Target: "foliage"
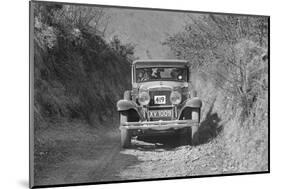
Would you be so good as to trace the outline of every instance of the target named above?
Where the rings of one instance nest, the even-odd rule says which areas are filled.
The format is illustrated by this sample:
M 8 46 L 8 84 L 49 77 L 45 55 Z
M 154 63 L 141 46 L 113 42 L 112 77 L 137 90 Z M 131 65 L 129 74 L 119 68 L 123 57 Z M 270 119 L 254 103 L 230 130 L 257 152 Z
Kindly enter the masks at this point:
M 115 51 L 121 56 L 131 60 L 135 57 L 133 57 L 134 53 L 134 50 L 135 46 L 129 43 L 130 44 L 122 44 L 119 38 L 117 37 L 119 36 L 114 36 L 111 42 L 110 43 L 111 48 Z
M 67 119 L 84 119 L 95 125 L 107 121 L 109 122 L 116 118 L 115 102 L 121 98 L 123 91 L 129 87 L 130 75 L 130 61 L 126 54 L 120 54 L 120 52 L 113 48 L 111 44 L 106 43 L 100 30 L 104 30 L 102 20 L 104 13 L 102 9 L 89 7 L 65 5 L 61 6 L 54 4 L 45 4 L 35 3 L 34 58 L 34 83 L 35 101 L 34 105 L 35 111 L 35 125 L 41 126 L 38 122 Z M 133 56 L 133 48 L 129 48 L 129 54 Z M 123 46 L 120 41 L 118 45 Z
M 267 145 L 268 95 L 268 62 L 267 58 L 268 34 L 268 21 L 266 17 L 238 16 L 208 14 L 210 15 L 190 15 L 191 24 L 186 24 L 184 30 L 180 32 L 168 37 L 164 44 L 170 47 L 175 56 L 181 59 L 185 59 L 190 62 L 193 72 L 197 73 L 193 79 L 193 84 L 205 102 L 205 107 L 215 99 L 215 106 L 214 110 L 220 115 L 225 123 L 225 129 L 222 138 L 225 143 L 226 149 L 231 155 L 229 155 L 239 163 L 242 167 L 236 169 L 239 171 L 248 166 L 250 171 L 258 167 L 265 169 L 268 161 L 266 155 Z M 250 154 L 264 161 L 261 165 L 246 165 L 242 166 L 244 159 Z M 258 149 L 253 154 L 253 143 L 258 142 Z M 250 141 L 251 145 L 244 145 Z
M 210 15 L 198 17 L 190 17 L 193 22 L 191 25 L 187 25 L 183 31 L 169 37 L 164 44 L 168 45 L 177 57 L 189 60 L 193 69 L 205 72 L 214 83 L 216 87 L 221 88 L 228 95 L 235 97 L 237 102 L 244 108 L 243 114 L 248 115 L 251 107 L 253 106 L 253 102 L 262 91 L 260 90 L 267 90 L 267 64 L 262 60 L 267 53 L 268 23 L 265 17 L 260 17 L 216 15 L 210 14 Z

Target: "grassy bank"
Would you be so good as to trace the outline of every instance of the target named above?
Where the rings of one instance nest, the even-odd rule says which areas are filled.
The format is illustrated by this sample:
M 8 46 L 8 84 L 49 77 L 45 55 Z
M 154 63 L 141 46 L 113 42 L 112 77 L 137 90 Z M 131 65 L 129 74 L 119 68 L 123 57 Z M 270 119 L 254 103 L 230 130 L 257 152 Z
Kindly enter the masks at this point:
M 193 74 L 192 79 L 192 84 L 203 101 L 204 106 L 202 111 L 201 136 L 201 142 L 205 143 L 215 138 L 218 142 L 222 149 L 222 153 L 223 165 L 226 172 L 244 172 L 267 171 L 268 161 L 268 57 L 267 53 L 268 49 L 268 19 L 264 17 L 230 16 L 231 15 L 206 15 L 198 17 L 190 15 L 193 24 L 187 25 L 183 31 L 170 36 L 164 44 L 168 45 L 175 56 L 181 59 L 187 59 L 190 63 Z

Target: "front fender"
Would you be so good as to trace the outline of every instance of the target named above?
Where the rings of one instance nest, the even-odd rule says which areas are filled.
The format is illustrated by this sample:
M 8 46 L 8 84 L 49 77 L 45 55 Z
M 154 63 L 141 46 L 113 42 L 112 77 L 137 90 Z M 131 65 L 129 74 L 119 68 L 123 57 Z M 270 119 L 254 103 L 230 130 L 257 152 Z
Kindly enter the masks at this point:
M 117 110 L 120 111 L 124 111 L 132 109 L 136 110 L 138 112 L 137 108 L 137 104 L 133 101 L 127 100 L 119 100 L 117 103 Z
M 198 97 L 194 97 L 194 98 L 187 100 L 184 105 L 183 108 L 188 107 L 197 108 L 201 108 L 202 106 L 202 102 L 200 98 Z
M 138 114 L 138 118 L 141 120 L 145 120 L 144 116 L 143 115 L 140 110 L 140 108 L 134 101 L 126 100 L 119 100 L 117 103 L 117 108 L 118 112 L 133 110 Z
M 198 97 L 194 97 L 196 98 L 188 99 L 181 108 L 179 112 L 179 118 L 182 117 L 182 114 L 186 108 L 199 108 L 199 110 L 202 106 L 202 102 Z

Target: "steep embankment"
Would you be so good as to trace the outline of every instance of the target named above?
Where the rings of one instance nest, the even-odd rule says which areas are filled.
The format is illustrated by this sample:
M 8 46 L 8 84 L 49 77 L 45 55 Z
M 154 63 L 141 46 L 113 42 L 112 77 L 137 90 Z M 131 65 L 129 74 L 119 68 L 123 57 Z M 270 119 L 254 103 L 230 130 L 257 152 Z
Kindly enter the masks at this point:
M 192 82 L 194 87 L 203 101 L 202 123 L 200 130 L 206 134 L 201 135 L 200 140 L 204 143 L 208 141 L 204 136 L 210 136 L 218 139 L 223 151 L 222 160 L 225 158 L 223 166 L 230 164 L 231 172 L 244 172 L 267 171 L 268 167 L 268 82 L 268 62 L 267 57 L 268 45 L 268 18 L 264 17 L 257 17 L 218 15 L 213 14 L 196 17 L 190 14 L 193 23 L 187 24 L 184 30 L 175 34 L 167 39 L 166 44 L 170 47 L 172 52 L 180 59 L 186 59 L 190 62 L 193 72 Z
M 35 8 L 34 58 L 34 93 L 35 123 L 36 127 L 41 126 L 37 122 L 57 119 L 59 121 L 62 119 L 77 119 L 86 120 L 96 124 L 100 122 L 108 121 L 109 122 L 116 118 L 115 112 L 115 102 L 120 99 L 124 90 L 128 89 L 130 78 L 130 62 L 123 51 L 126 51 L 120 42 L 110 44 L 106 43 L 97 30 L 82 22 L 86 18 L 82 17 L 80 22 L 77 23 L 69 21 L 68 14 L 78 11 L 84 11 L 79 9 L 73 10 L 46 4 L 42 5 L 38 4 Z M 118 46 L 123 48 L 118 52 Z M 65 17 L 61 16 L 64 12 Z M 113 48 L 112 44 L 116 45 Z
M 253 113 L 243 120 L 243 111 L 239 104 L 234 103 L 234 99 L 227 95 L 223 91 L 216 89 L 212 83 L 207 80 L 203 80 L 199 73 L 196 77 L 198 82 L 197 85 L 198 93 L 203 100 L 204 105 L 202 114 L 202 118 L 200 128 L 201 149 L 210 149 L 216 157 L 216 161 L 220 162 L 220 174 L 231 173 L 251 172 L 268 171 L 268 132 L 267 109 L 267 101 L 262 99 L 258 100 L 254 106 Z

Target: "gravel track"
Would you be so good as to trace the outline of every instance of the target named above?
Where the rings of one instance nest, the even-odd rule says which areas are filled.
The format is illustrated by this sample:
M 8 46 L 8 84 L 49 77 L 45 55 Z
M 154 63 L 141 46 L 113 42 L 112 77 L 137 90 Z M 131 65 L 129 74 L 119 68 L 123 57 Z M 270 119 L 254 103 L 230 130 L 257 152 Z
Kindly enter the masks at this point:
M 72 142 L 64 141 L 64 146 L 63 151 L 68 155 L 61 161 L 53 162 L 49 162 L 44 165 L 39 175 L 35 180 L 35 185 L 61 184 L 114 181 L 123 180 L 131 180 L 157 178 L 190 176 L 199 175 L 219 174 L 223 173 L 222 167 L 222 158 L 217 155 L 222 154 L 219 146 L 215 144 L 215 140 L 208 143 L 193 147 L 194 146 L 180 144 L 178 136 L 166 136 L 149 138 L 145 137 L 133 139 L 131 149 L 122 149 L 120 146 L 120 136 L 118 130 L 110 130 L 103 137 L 98 140 L 90 141 L 88 136 L 85 140 L 82 139 L 78 142 Z M 79 134 L 83 135 L 83 131 Z

